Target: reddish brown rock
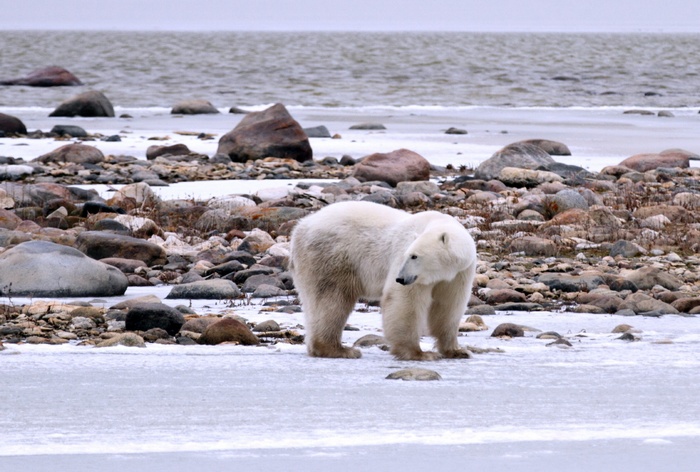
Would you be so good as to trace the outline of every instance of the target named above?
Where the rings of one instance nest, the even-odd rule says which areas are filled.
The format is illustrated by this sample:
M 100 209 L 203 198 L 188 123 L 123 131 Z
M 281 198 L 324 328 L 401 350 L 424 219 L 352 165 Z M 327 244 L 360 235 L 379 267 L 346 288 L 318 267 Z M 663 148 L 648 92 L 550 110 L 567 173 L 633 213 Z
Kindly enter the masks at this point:
M 504 323 L 497 326 L 492 333 L 490 337 L 524 337 L 524 330 L 521 326 L 511 323 Z
M 0 209 L 0 228 L 13 230 L 17 228 L 22 221 L 22 219 L 15 215 L 14 212 L 1 208 Z
M 548 257 L 556 255 L 558 252 L 558 246 L 551 240 L 542 238 L 535 236 L 525 236 L 523 237 L 514 239 L 510 244 L 508 248 L 509 252 L 521 252 L 528 256 L 543 256 Z
M 48 67 L 35 70 L 26 76 L 22 78 L 0 81 L 0 85 L 19 85 L 41 87 L 66 86 L 76 86 L 83 85 L 81 81 L 70 72 L 63 68 L 55 66 Z
M 152 160 L 160 156 L 170 155 L 175 156 L 189 155 L 191 152 L 189 148 L 184 144 L 179 143 L 179 144 L 170 145 L 166 146 L 155 145 L 147 147 L 146 154 L 147 160 Z
M 412 151 L 405 149 L 400 149 L 387 153 L 377 153 L 364 157 L 361 162 L 355 165 L 353 176 L 361 181 L 370 181 L 377 180 L 386 182 L 395 187 L 399 182 L 410 181 L 420 181 L 429 180 L 430 174 L 430 164 L 424 157 Z
M 692 310 L 700 305 L 700 297 L 689 297 L 685 298 L 681 298 L 676 300 L 671 303 L 672 306 L 682 313 L 688 313 Z
M 624 166 L 639 172 L 644 172 L 662 167 L 675 168 L 685 168 L 689 167 L 689 158 L 692 153 L 680 150 L 668 150 L 661 153 L 653 153 L 639 154 L 629 157 L 618 164 Z
M 144 240 L 128 236 L 118 234 L 96 231 L 84 231 L 76 238 L 75 247 L 85 254 L 97 260 L 113 257 L 128 259 L 140 260 L 150 267 L 157 264 L 162 264 L 167 261 L 164 249 L 157 245 Z
M 231 318 L 225 318 L 208 326 L 204 331 L 198 341 L 199 344 L 214 345 L 226 342 L 244 345 L 256 345 L 260 344 L 260 340 L 246 325 L 235 319 Z
M 229 156 L 233 162 L 243 162 L 270 157 L 288 158 L 301 162 L 312 160 L 313 154 L 309 141 L 303 129 L 282 104 L 276 104 L 266 110 L 247 114 L 233 130 L 220 138 L 217 154 L 224 154 Z
M 63 146 L 56 149 L 35 159 L 37 161 L 43 164 L 56 163 L 70 163 L 83 164 L 87 163 L 92 164 L 97 164 L 104 161 L 104 155 L 100 150 L 92 146 L 77 143 Z
M 527 300 L 524 294 L 512 289 L 496 289 L 490 291 L 486 293 L 485 297 L 485 301 L 489 304 L 493 305 L 506 303 L 517 302 L 526 302 Z

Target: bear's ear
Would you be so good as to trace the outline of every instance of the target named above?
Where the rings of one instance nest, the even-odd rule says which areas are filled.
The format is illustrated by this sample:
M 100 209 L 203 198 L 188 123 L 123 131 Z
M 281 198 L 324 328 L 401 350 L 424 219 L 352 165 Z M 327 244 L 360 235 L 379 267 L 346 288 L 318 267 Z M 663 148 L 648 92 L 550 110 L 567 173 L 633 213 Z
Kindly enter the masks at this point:
M 442 233 L 440 237 L 440 241 L 445 244 L 449 243 L 448 242 L 448 234 L 446 233 Z

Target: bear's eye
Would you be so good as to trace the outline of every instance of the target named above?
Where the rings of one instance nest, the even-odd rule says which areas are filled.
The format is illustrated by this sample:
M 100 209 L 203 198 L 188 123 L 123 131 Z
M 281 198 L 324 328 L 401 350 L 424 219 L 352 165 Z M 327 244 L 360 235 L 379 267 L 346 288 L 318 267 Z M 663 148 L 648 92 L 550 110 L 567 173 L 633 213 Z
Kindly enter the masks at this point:
M 414 254 L 415 255 L 412 255 L 411 254 L 410 259 L 414 260 L 418 258 L 418 256 Z

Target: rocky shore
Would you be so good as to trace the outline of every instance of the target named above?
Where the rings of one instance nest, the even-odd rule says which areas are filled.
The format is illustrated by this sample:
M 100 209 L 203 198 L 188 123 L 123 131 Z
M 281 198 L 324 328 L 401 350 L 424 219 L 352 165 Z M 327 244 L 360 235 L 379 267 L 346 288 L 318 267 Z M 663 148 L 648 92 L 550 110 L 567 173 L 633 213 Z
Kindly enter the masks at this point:
M 31 161 L 0 156 L 0 294 L 8 300 L 0 307 L 0 341 L 6 343 L 75 343 L 103 345 L 151 342 L 189 344 L 303 342 L 302 327 L 280 328 L 286 313 L 301 311 L 287 267 L 290 231 L 298 219 L 326 205 L 345 200 L 367 200 L 410 211 L 437 210 L 454 216 L 472 232 L 479 249 L 479 267 L 468 315 L 487 315 L 499 311 L 555 311 L 653 316 L 669 314 L 696 315 L 700 310 L 700 170 L 689 166 L 698 156 L 682 149 L 635 156 L 597 173 L 556 162 L 556 156 L 569 154 L 566 144 L 543 140 L 517 142 L 500 150 L 476 169 L 430 166 L 423 157 L 405 148 L 360 159 L 309 158 L 307 145 L 300 145 L 304 158 L 295 157 L 289 145 L 252 133 L 267 146 L 249 146 L 250 137 L 227 137 L 233 143 L 219 144 L 222 151 L 211 157 L 192 153 L 184 145 L 149 148 L 147 161 L 121 155 L 104 155 L 89 142 L 110 137 L 86 134 L 81 139 L 60 130 L 49 133 L 34 132 L 36 138 L 71 142 Z M 161 200 L 152 188 L 190 180 L 324 179 L 329 181 L 240 194 L 233 187 L 230 195 L 203 200 L 193 199 Z M 235 304 L 255 302 L 271 315 L 269 322 L 254 324 L 231 315 L 201 316 L 186 306 L 191 299 L 210 299 Z M 105 297 L 124 292 L 128 286 L 163 286 L 173 286 L 167 298 L 182 301 L 175 309 L 155 297 L 106 308 L 69 300 L 80 297 Z M 126 184 L 107 199 L 71 184 Z M 38 297 L 58 300 L 19 304 L 12 301 L 19 297 Z M 245 146 L 279 156 L 245 157 Z M 466 329 L 480 329 L 476 317 Z M 303 141 L 306 137 L 296 133 L 294 139 Z

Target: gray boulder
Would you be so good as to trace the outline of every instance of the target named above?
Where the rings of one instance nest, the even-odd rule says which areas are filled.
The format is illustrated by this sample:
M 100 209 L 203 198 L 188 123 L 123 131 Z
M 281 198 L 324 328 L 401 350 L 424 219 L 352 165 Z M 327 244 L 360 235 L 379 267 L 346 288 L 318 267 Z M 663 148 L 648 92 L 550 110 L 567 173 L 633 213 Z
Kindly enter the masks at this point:
M 27 134 L 27 129 L 24 123 L 18 118 L 14 116 L 0 113 L 0 132 L 3 132 L 5 134 Z
M 128 281 L 125 275 L 116 268 L 90 258 L 73 248 L 45 241 L 28 241 L 11 248 L 0 255 L 0 293 L 4 295 L 44 297 L 68 297 L 113 296 L 122 295 L 127 289 Z
M 331 138 L 331 135 L 327 127 L 323 125 L 321 125 L 314 127 L 304 128 L 304 131 L 309 138 Z
M 81 81 L 69 71 L 63 68 L 54 66 L 47 67 L 35 70 L 26 76 L 21 78 L 0 81 L 0 85 L 18 85 L 40 87 L 67 86 L 77 86 L 82 85 Z
M 166 297 L 166 299 L 232 299 L 240 297 L 242 293 L 235 283 L 229 280 L 223 279 L 213 279 L 193 282 L 174 286 L 170 293 Z
M 498 151 L 488 159 L 480 164 L 475 171 L 475 178 L 487 181 L 498 177 L 502 169 L 508 167 L 512 167 L 528 169 L 536 169 L 541 166 L 545 166 L 555 162 L 553 158 L 540 147 L 532 144 L 522 143 L 513 143 Z
M 185 322 L 183 314 L 176 309 L 161 303 L 145 303 L 135 305 L 130 309 L 126 316 L 125 325 L 125 329 L 129 331 L 147 331 L 154 328 L 160 328 L 164 330 L 172 336 L 178 333 Z
M 172 107 L 171 114 L 195 115 L 198 114 L 216 114 L 220 113 L 218 109 L 212 105 L 209 101 L 200 99 L 181 101 Z
M 54 163 L 98 164 L 104 161 L 104 155 L 97 147 L 76 143 L 62 146 L 52 151 L 36 158 L 37 161 L 43 164 Z
M 73 117 L 77 116 L 88 117 L 114 117 L 115 115 L 113 107 L 111 103 L 103 93 L 98 91 L 89 91 L 80 94 L 69 99 L 60 104 L 49 116 L 52 117 Z

